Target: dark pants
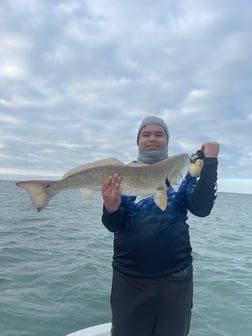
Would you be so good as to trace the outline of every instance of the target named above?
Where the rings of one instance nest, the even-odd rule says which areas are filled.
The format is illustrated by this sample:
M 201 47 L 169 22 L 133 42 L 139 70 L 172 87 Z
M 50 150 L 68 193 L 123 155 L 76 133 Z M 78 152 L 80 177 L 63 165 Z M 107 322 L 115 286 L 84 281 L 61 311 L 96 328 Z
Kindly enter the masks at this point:
M 111 295 L 112 321 L 112 336 L 119 336 L 187 336 L 189 333 L 191 316 L 193 287 L 192 272 L 191 267 L 183 272 L 159 279 L 148 279 L 132 278 L 124 275 L 114 270 Z

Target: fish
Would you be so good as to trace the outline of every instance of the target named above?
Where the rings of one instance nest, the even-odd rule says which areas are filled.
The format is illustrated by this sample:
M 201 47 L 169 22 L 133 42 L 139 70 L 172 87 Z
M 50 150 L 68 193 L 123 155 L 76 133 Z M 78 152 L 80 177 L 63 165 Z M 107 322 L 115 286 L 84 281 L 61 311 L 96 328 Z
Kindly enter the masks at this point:
M 171 156 L 166 159 L 154 164 L 148 164 L 133 162 L 126 164 L 115 158 L 110 158 L 96 161 L 92 163 L 87 163 L 76 167 L 67 172 L 60 180 L 29 180 L 16 182 L 17 186 L 25 189 L 28 193 L 34 206 L 38 212 L 42 211 L 48 204 L 53 197 L 60 192 L 65 190 L 77 188 L 81 189 L 82 195 L 84 199 L 89 197 L 96 192 L 101 191 L 103 182 L 105 178 L 116 173 L 122 177 L 120 189 L 120 195 L 131 196 L 136 196 L 135 204 L 139 202 L 145 198 L 153 196 L 154 202 L 163 212 L 167 207 L 168 202 L 167 197 L 167 181 L 172 188 L 177 190 L 188 170 L 189 164 L 189 154 L 179 154 Z

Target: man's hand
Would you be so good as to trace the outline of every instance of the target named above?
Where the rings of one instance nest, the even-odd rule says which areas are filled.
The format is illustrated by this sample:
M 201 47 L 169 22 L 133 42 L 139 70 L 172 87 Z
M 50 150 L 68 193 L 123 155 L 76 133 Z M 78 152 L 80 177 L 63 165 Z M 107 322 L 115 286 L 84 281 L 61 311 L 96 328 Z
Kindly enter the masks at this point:
M 104 180 L 102 188 L 102 194 L 104 202 L 104 205 L 106 209 L 110 214 L 118 209 L 121 203 L 120 190 L 120 186 L 122 178 L 117 174 L 108 177 Z
M 205 157 L 212 158 L 217 158 L 219 153 L 220 147 L 220 145 L 216 142 L 208 142 L 203 144 L 202 143 L 201 149 L 204 153 Z

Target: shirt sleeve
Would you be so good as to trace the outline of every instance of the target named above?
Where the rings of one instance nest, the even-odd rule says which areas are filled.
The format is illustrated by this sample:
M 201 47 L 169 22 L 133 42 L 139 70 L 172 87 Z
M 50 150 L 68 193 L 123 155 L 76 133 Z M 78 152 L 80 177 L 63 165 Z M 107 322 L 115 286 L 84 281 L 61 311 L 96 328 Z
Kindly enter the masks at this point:
M 113 212 L 114 213 L 109 213 L 103 205 L 102 224 L 111 232 L 115 232 L 120 231 L 123 226 L 124 226 L 125 220 L 125 213 L 122 207 L 120 206 L 118 210 Z
M 187 209 L 193 214 L 200 217 L 205 217 L 210 214 L 214 204 L 216 198 L 217 184 L 217 169 L 218 163 L 217 158 L 204 158 L 204 165 L 202 169 L 200 177 L 196 186 L 192 194 L 188 196 L 187 201 Z

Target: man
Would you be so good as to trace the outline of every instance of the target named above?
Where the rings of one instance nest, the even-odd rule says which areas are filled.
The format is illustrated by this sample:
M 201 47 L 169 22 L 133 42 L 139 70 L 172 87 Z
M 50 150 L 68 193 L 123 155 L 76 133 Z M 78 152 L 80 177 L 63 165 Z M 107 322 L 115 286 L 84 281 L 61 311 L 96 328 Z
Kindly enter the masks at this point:
M 117 173 L 105 179 L 102 191 L 104 206 L 102 221 L 106 228 L 114 234 L 113 277 L 111 295 L 112 321 L 112 336 L 185 336 L 189 334 L 191 316 L 193 284 L 192 273 L 192 260 L 189 230 L 186 222 L 188 210 L 197 216 L 203 217 L 209 215 L 213 206 L 216 195 L 217 165 L 217 158 L 219 151 L 219 143 L 209 142 L 202 145 L 201 149 L 204 153 L 204 163 L 199 180 L 188 173 L 176 192 L 167 184 L 168 205 L 166 211 L 161 211 L 154 202 L 152 197 L 147 198 L 136 204 L 134 203 L 135 197 L 120 196 L 120 188 L 121 178 Z M 151 116 L 144 119 L 140 125 L 137 138 L 138 152 L 137 161 L 150 164 L 158 162 L 168 157 L 169 132 L 166 123 L 158 117 Z

